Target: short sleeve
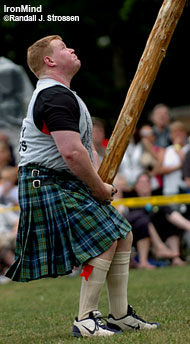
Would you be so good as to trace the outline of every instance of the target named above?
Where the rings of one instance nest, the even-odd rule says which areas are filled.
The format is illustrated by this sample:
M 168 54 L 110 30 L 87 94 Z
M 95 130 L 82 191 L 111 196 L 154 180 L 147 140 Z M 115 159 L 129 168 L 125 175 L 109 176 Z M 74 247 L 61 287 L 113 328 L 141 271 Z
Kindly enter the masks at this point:
M 49 132 L 56 131 L 65 130 L 69 130 L 79 132 L 80 109 L 77 101 L 75 97 L 71 91 L 61 86 L 54 86 L 40 92 L 36 100 L 34 107 L 34 121 L 36 126 L 43 132 L 44 124 L 48 128 Z

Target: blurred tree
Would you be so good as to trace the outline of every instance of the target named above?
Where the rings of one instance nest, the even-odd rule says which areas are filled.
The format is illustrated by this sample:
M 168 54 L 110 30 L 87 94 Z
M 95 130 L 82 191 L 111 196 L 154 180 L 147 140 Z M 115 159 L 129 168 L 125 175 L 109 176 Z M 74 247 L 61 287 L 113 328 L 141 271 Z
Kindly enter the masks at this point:
M 57 34 L 61 35 L 68 46 L 75 48 L 77 54 L 82 62 L 81 70 L 72 82 L 72 89 L 76 89 L 79 94 L 86 102 L 92 115 L 102 117 L 114 124 L 123 104 L 126 93 L 134 74 L 160 7 L 163 0 L 119 0 L 115 2 L 98 0 L 94 1 L 82 0 L 65 0 L 61 2 L 57 0 L 42 0 L 42 5 L 44 18 L 49 14 L 62 15 L 76 15 L 80 17 L 79 22 L 48 21 L 40 22 L 3 22 L 3 5 L 1 5 L 1 20 L 0 24 L 1 36 L 1 55 L 9 58 L 18 64 L 23 65 L 33 83 L 37 81 L 28 69 L 26 62 L 26 50 L 34 41 L 46 35 Z M 165 59 L 162 65 L 144 110 L 143 119 L 157 102 L 164 102 L 171 106 L 189 104 L 189 93 L 186 87 L 181 87 L 185 78 L 189 78 L 189 62 L 190 54 L 187 48 L 189 36 L 189 6 L 184 11 L 173 37 Z M 39 0 L 30 0 L 30 6 L 39 6 Z M 6 6 L 13 6 L 12 0 L 6 0 Z M 16 6 L 23 4 L 23 0 L 17 0 Z

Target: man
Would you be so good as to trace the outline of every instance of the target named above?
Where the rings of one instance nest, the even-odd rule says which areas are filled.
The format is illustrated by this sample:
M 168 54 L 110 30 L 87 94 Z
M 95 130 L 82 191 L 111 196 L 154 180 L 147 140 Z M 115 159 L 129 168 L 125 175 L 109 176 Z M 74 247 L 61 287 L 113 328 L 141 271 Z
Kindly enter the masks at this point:
M 154 125 L 153 128 L 155 136 L 155 145 L 165 148 L 169 145 L 171 144 L 170 136 L 168 127 L 170 122 L 170 112 L 169 107 L 164 104 L 157 104 L 153 109 L 151 113 L 150 119 Z
M 67 48 L 60 36 L 48 36 L 34 43 L 28 50 L 28 65 L 39 80 L 28 108 L 27 116 L 23 123 L 20 146 L 21 160 L 19 166 L 20 205 L 21 209 L 20 223 L 18 233 L 15 262 L 6 275 L 16 281 L 27 281 L 48 276 L 53 277 L 68 274 L 72 271 L 73 266 L 83 265 L 82 281 L 78 317 L 74 320 L 73 335 L 78 337 L 85 336 L 109 336 L 117 333 L 120 328 L 127 330 L 132 329 L 157 328 L 158 324 L 144 322 L 136 316 L 132 308 L 127 302 L 127 293 L 128 271 L 132 238 L 130 226 L 109 203 L 113 198 L 116 191 L 114 186 L 103 183 L 92 163 L 97 164 L 97 156 L 91 144 L 92 128 L 90 116 L 84 103 L 70 88 L 71 79 L 77 73 L 81 64 L 73 49 Z M 110 314 L 106 326 L 101 320 L 101 314 L 98 310 L 98 299 L 105 280 L 107 281 Z

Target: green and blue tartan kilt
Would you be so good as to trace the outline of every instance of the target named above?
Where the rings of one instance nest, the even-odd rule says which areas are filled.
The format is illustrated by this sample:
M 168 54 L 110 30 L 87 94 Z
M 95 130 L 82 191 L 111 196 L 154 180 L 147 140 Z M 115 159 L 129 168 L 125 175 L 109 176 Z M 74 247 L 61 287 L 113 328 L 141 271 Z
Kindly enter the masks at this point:
M 101 204 L 91 197 L 89 190 L 84 183 L 78 180 L 63 180 L 63 177 L 57 175 L 54 183 L 48 184 L 49 176 L 53 177 L 52 170 L 40 167 L 40 175 L 37 177 L 32 177 L 32 167 L 21 167 L 19 171 L 19 201 L 21 210 L 17 238 L 15 256 L 15 261 L 5 275 L 15 281 L 23 282 L 38 279 L 44 277 L 55 277 L 71 273 L 73 266 L 78 266 L 89 259 L 97 256 L 107 250 L 115 240 L 126 237 L 131 228 L 129 224 L 118 212 L 113 206 Z M 38 188 L 33 188 L 33 181 L 36 179 L 40 180 L 42 185 Z

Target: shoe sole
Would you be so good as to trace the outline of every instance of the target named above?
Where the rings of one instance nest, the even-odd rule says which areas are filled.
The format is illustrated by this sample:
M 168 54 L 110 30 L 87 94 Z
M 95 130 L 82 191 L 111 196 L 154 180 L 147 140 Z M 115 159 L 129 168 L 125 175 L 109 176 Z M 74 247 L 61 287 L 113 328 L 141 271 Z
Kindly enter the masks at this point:
M 133 327 L 129 325 L 125 324 L 130 328 L 126 329 L 128 328 L 121 328 L 120 326 L 113 323 L 107 323 L 108 328 L 112 330 L 115 329 L 113 330 L 118 330 L 126 332 L 131 331 L 135 331 L 150 330 L 155 330 L 161 327 L 160 323 L 153 324 L 157 326 L 158 327 L 140 328 L 139 324 L 137 327 Z
M 72 337 L 76 337 L 78 338 L 85 337 L 110 337 L 116 335 L 123 335 L 123 334 L 122 330 L 118 330 L 118 332 L 114 332 L 114 334 L 109 336 L 110 335 L 101 335 L 103 336 L 99 335 L 90 335 L 89 333 L 89 336 L 87 335 L 83 336 L 80 332 L 74 332 L 73 330 L 72 335 Z M 110 328 L 110 330 L 114 330 L 112 329 Z

